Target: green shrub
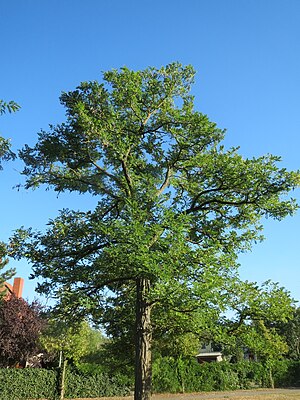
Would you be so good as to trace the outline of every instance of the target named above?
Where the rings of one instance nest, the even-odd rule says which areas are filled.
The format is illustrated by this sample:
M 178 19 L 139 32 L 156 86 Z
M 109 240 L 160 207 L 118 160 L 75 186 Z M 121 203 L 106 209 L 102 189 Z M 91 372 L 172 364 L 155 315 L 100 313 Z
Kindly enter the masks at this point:
M 0 400 L 42 399 L 53 399 L 57 396 L 58 390 L 58 379 L 59 371 L 35 368 L 28 368 L 24 369 L 0 369 Z M 130 393 L 129 383 L 127 378 L 119 375 L 110 378 L 107 374 L 97 372 L 91 373 L 85 373 L 74 370 L 68 367 L 66 377 L 66 387 L 65 398 L 88 397 L 117 396 L 123 396 Z
M 104 367 L 101 365 L 93 363 L 79 363 L 77 364 L 76 365 L 76 369 L 78 373 L 89 374 L 99 374 L 104 373 L 106 372 Z
M 276 361 L 267 364 L 245 361 L 234 364 L 226 362 L 198 364 L 194 358 L 182 358 L 162 357 L 155 360 L 153 367 L 153 392 L 187 392 L 227 390 L 255 387 L 268 387 L 270 383 L 270 370 L 276 387 L 300 387 L 300 362 L 285 360 Z M 134 385 L 132 379 L 126 375 L 117 374 L 111 376 L 104 372 L 102 367 L 96 364 L 79 364 L 76 369 L 71 367 L 67 368 L 65 398 L 116 396 L 123 396 L 129 394 Z M 0 400 L 53 399 L 57 396 L 57 391 L 59 371 L 34 368 L 24 369 L 0 369 Z
M 34 368 L 18 369 L 8 368 L 10 369 L 0 369 L 0 400 L 16 400 L 25 399 L 46 398 L 50 399 L 53 398 L 56 392 L 57 382 L 57 371 L 52 370 L 38 369 Z
M 281 360 L 274 363 L 272 367 L 273 376 L 275 387 L 300 387 L 300 362 L 293 361 L 287 360 Z
M 269 365 L 257 362 L 244 361 L 233 364 L 226 362 L 200 364 L 193 358 L 183 358 L 177 359 L 170 357 L 162 357 L 155 360 L 153 367 L 153 392 L 183 392 L 245 389 L 255 387 L 270 387 L 272 377 L 276 387 L 300 386 L 300 363 L 287 360 L 279 360 Z
M 91 365 L 85 366 L 86 372 L 83 372 L 83 370 L 70 368 L 67 369 L 66 378 L 66 384 L 65 397 L 68 398 L 102 397 L 117 396 L 124 396 L 129 394 L 131 389 L 128 385 L 128 380 L 121 375 L 117 375 L 113 377 L 109 377 L 107 374 L 100 372 L 96 367 L 92 368 Z

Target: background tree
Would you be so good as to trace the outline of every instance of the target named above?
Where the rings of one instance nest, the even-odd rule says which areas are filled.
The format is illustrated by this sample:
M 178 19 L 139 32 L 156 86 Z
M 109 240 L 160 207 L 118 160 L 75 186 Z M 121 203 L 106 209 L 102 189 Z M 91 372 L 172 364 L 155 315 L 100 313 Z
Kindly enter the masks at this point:
M 300 308 L 295 306 L 291 313 L 289 321 L 282 322 L 282 321 L 275 325 L 278 330 L 280 335 L 283 336 L 288 346 L 287 357 L 296 360 L 300 360 Z
M 103 341 L 103 336 L 100 331 L 91 328 L 87 322 L 83 321 L 79 324 L 73 326 L 65 322 L 54 319 L 48 316 L 47 321 L 47 326 L 40 339 L 42 347 L 50 353 L 54 353 L 58 361 L 61 355 L 66 359 L 76 364 L 85 356 L 90 355 L 96 352 Z
M 239 360 L 239 355 L 244 359 L 244 353 L 248 352 L 260 360 L 264 361 L 281 358 L 289 350 L 285 339 L 280 333 L 278 326 L 281 324 L 287 324 L 292 317 L 294 308 L 294 301 L 286 290 L 275 283 L 268 281 L 259 286 L 255 283 L 237 281 L 232 283 L 231 295 L 228 299 L 228 309 L 229 313 L 235 315 L 229 319 L 224 317 L 222 321 L 223 329 L 220 330 L 218 339 L 216 341 L 223 344 L 223 351 L 227 354 L 233 355 L 235 359 Z
M 85 320 L 78 324 L 69 324 L 67 323 L 48 314 L 48 324 L 46 329 L 40 340 L 43 347 L 50 355 L 54 354 L 58 360 L 58 364 L 61 369 L 60 383 L 59 387 L 60 395 L 60 399 L 64 399 L 66 369 L 67 363 L 70 361 L 76 364 L 85 356 L 90 355 L 94 352 L 99 349 L 99 345 L 102 340 L 102 335 L 91 328 Z
M 66 315 L 93 313 L 99 321 L 107 299 L 112 293 L 116 296 L 130 284 L 135 291 L 135 400 L 149 399 L 151 386 L 151 348 L 153 328 L 151 318 L 152 311 L 160 305 L 166 309 L 186 316 L 180 321 L 186 324 L 196 311 L 203 308 L 203 320 L 210 304 L 212 308 L 223 300 L 219 285 L 231 276 L 231 271 L 236 268 L 237 252 L 251 248 L 253 241 L 261 239 L 261 218 L 265 216 L 280 219 L 293 213 L 297 207 L 293 200 L 281 198 L 299 184 L 299 174 L 278 168 L 279 157 L 270 155 L 246 160 L 233 149 L 225 150 L 221 143 L 224 133 L 207 116 L 195 111 L 190 91 L 194 76 L 194 68 L 174 63 L 160 69 L 152 68 L 135 72 L 125 68 L 104 73 L 102 82 L 84 82 L 75 90 L 61 95 L 61 102 L 66 108 L 66 122 L 41 132 L 34 148 L 27 146 L 19 153 L 26 165 L 23 174 L 27 177 L 26 188 L 46 185 L 59 192 L 65 191 L 87 193 L 98 198 L 96 209 L 87 212 L 63 210 L 57 218 L 49 222 L 46 234 L 19 231 L 13 239 L 15 255 L 26 254 L 33 264 L 34 275 L 45 279 L 37 290 L 57 297 Z M 196 322 L 201 326 L 202 322 L 198 311 Z
M 13 294 L 6 300 L 2 299 L 0 305 L 0 364 L 4 367 L 11 367 L 18 364 L 25 365 L 29 357 L 36 354 L 36 352 L 40 350 L 39 341 L 39 337 L 44 326 L 44 321 L 41 316 L 41 306 L 36 301 L 29 305 L 23 298 L 18 298 Z

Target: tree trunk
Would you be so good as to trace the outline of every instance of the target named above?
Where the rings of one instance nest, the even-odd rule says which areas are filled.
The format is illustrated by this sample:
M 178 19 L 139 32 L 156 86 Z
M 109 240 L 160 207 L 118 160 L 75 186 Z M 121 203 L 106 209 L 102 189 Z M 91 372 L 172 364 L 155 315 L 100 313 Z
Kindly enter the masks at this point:
M 269 376 L 270 386 L 273 390 L 275 386 L 274 387 L 274 382 L 272 370 L 272 367 L 270 367 L 269 370 Z
M 65 378 L 66 374 L 67 360 L 68 359 L 64 358 L 60 368 L 60 374 L 59 391 L 59 396 L 60 400 L 64 400 L 65 386 Z
M 151 396 L 151 374 L 152 370 L 151 357 L 151 349 L 152 331 L 150 315 L 151 315 L 151 305 L 148 304 L 147 298 L 150 288 L 150 279 L 140 278 L 137 280 L 136 295 L 137 293 L 136 302 L 136 328 L 135 351 L 135 389 L 134 400 L 149 400 Z

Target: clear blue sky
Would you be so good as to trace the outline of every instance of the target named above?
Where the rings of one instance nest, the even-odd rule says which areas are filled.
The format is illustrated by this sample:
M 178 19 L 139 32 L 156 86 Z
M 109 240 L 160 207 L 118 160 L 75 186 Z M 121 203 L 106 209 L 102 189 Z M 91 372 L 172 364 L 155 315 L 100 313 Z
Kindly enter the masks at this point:
M 101 71 L 124 66 L 134 69 L 142 69 L 148 66 L 158 67 L 174 61 L 193 65 L 197 72 L 194 90 L 197 109 L 206 114 L 222 128 L 227 128 L 226 146 L 239 146 L 242 155 L 249 157 L 271 153 L 282 156 L 282 166 L 292 169 L 299 169 L 300 124 L 300 1 L 295 0 L 39 0 L 0 0 L 0 99 L 17 101 L 23 107 L 19 113 L 0 117 L 0 134 L 11 139 L 15 150 L 26 143 L 33 145 L 40 129 L 47 129 L 48 125 L 63 122 L 64 112 L 58 101 L 61 91 L 73 90 L 81 81 L 101 79 Z M 293 218 L 288 218 L 282 222 L 264 221 L 266 242 L 255 245 L 252 252 L 241 256 L 241 276 L 245 279 L 261 282 L 268 279 L 278 282 L 289 290 L 300 301 L 299 256 L 299 213 Z M 0 240 L 6 240 L 13 230 L 23 225 L 43 229 L 48 219 L 56 216 L 57 210 L 65 207 L 86 209 L 94 205 L 95 199 L 65 195 L 58 198 L 52 192 L 41 189 L 28 192 L 11 189 L 22 180 L 17 172 L 23 168 L 20 162 L 6 164 L 1 174 Z M 18 274 L 26 278 L 30 273 L 30 266 L 24 261 L 15 264 Z M 26 280 L 24 295 L 31 300 L 34 296 L 34 282 Z M 300 200 L 299 190 L 292 194 Z

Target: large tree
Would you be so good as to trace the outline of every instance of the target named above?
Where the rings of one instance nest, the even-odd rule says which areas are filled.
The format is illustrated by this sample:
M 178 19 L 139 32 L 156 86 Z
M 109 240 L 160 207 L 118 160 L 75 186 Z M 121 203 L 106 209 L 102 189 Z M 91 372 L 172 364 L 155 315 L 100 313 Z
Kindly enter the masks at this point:
M 15 237 L 13 246 L 20 254 L 25 253 L 33 264 L 33 275 L 45 279 L 39 286 L 38 291 L 58 297 L 66 315 L 93 313 L 99 321 L 108 296 L 116 296 L 126 288 L 135 289 L 135 400 L 149 399 L 151 384 L 151 344 L 152 332 L 151 313 L 159 305 L 167 312 L 184 315 L 180 323 L 188 324 L 194 311 L 203 308 L 203 320 L 208 309 L 216 307 L 222 302 L 222 283 L 229 279 L 237 261 L 237 252 L 251 248 L 252 242 L 261 238 L 261 218 L 266 216 L 278 219 L 294 213 L 297 207 L 295 201 L 281 197 L 299 184 L 299 174 L 278 167 L 279 158 L 271 155 L 245 160 L 236 149 L 226 150 L 221 143 L 225 133 L 205 115 L 195 110 L 190 92 L 194 77 L 193 67 L 174 63 L 160 69 L 152 68 L 137 72 L 124 68 L 103 73 L 103 82 L 83 82 L 76 90 L 61 94 L 61 103 L 66 109 L 66 122 L 39 133 L 37 144 L 33 148 L 26 146 L 19 154 L 25 163 L 26 189 L 45 185 L 59 192 L 75 192 L 89 194 L 96 197 L 98 202 L 94 210 L 86 212 L 64 209 L 56 219 L 50 221 L 45 233 L 30 233 L 21 232 Z M 197 324 L 203 325 L 198 317 Z

